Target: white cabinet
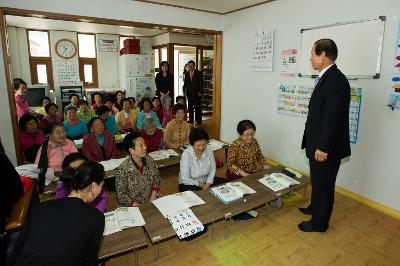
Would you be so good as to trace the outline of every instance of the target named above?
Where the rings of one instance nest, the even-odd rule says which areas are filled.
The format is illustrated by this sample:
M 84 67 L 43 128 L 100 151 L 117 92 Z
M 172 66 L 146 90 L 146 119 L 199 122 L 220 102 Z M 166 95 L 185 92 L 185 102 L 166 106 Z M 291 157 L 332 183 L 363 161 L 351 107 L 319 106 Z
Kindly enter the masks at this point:
M 151 76 L 152 57 L 148 55 L 130 54 L 124 54 L 126 55 L 121 55 L 119 58 L 119 65 L 120 75 L 127 77 L 132 76 Z

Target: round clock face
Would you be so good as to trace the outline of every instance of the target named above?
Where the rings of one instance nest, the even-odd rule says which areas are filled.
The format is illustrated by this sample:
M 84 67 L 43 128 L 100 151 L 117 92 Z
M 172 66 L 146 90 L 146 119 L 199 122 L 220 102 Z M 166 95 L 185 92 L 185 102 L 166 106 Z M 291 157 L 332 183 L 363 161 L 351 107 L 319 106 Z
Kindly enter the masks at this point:
M 77 52 L 76 45 L 70 40 L 66 39 L 62 39 L 56 43 L 56 51 L 59 56 L 66 59 L 72 58 L 76 53 Z

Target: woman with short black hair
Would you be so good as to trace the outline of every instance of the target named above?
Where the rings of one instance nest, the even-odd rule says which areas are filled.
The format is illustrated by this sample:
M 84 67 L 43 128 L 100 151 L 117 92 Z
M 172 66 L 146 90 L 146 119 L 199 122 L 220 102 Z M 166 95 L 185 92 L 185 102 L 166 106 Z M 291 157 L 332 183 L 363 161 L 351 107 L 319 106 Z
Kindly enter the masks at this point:
M 216 167 L 215 160 L 212 148 L 207 145 L 209 138 L 207 132 L 201 128 L 193 128 L 189 135 L 190 146 L 183 152 L 180 163 L 179 182 L 179 191 L 196 190 L 208 189 L 214 182 Z
M 23 154 L 24 163 L 33 163 L 35 159 L 37 152 L 42 144 L 44 140 L 44 133 L 38 129 L 38 122 L 36 117 L 30 114 L 24 114 L 19 120 L 19 134 L 21 143 L 21 147 Z
M 227 173 L 227 177 L 229 180 L 233 180 L 241 178 L 260 171 L 264 169 L 267 164 L 261 151 L 261 149 L 255 137 L 256 127 L 254 123 L 250 120 L 243 120 L 238 123 L 237 128 L 237 132 L 239 136 L 228 148 L 227 165 L 228 166 Z
M 176 104 L 173 108 L 173 112 L 175 118 L 168 123 L 165 129 L 164 136 L 164 143 L 167 148 L 179 148 L 189 144 L 190 126 L 184 119 L 186 112 L 185 106 L 181 104 Z

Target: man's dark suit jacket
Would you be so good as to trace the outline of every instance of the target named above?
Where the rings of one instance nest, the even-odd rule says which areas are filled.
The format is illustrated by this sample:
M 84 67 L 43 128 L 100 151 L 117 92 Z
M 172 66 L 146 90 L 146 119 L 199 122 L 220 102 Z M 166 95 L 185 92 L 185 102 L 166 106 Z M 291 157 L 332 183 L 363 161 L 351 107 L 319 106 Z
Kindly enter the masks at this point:
M 203 93 L 203 77 L 202 72 L 199 71 L 195 69 L 193 73 L 193 76 L 191 81 L 190 78 L 190 72 L 185 72 L 184 87 L 185 87 L 188 98 L 197 98 L 198 96 L 198 92 Z
M 306 148 L 306 154 L 308 158 L 314 158 L 315 151 L 318 149 L 323 152 L 328 153 L 328 158 L 337 158 L 341 159 L 351 155 L 349 135 L 349 115 L 350 93 L 350 86 L 348 81 L 342 72 L 334 64 L 323 74 L 313 92 L 308 106 L 309 110 L 302 142 L 302 149 Z

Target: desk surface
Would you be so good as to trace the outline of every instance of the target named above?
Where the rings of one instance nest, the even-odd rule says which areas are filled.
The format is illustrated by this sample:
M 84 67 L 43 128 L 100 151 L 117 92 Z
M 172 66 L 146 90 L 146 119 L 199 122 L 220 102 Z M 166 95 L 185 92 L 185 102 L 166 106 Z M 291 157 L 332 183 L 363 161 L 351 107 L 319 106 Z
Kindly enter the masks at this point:
M 132 228 L 124 229 L 123 231 L 108 235 L 103 237 L 98 257 L 98 260 L 105 260 L 122 254 L 140 248 L 147 246 L 147 239 L 145 235 L 142 227 L 136 227 Z

